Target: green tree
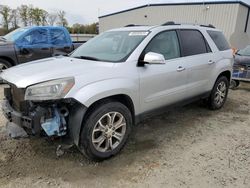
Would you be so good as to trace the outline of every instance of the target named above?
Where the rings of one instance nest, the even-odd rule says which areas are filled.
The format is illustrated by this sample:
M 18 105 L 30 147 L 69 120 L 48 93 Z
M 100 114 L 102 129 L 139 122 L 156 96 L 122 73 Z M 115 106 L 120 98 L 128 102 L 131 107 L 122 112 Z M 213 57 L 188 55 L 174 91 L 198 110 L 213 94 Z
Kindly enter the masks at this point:
M 28 26 L 29 20 L 29 7 L 26 5 L 20 5 L 22 6 L 18 7 L 18 11 L 20 18 L 21 21 L 24 26 Z
M 11 15 L 12 10 L 11 9 L 9 6 L 1 5 L 0 6 L 0 14 L 2 17 L 2 24 L 4 29 L 8 32 L 9 30 L 9 24 L 11 20 L 12 16 Z
M 11 13 L 11 21 L 12 29 L 16 29 L 20 26 L 18 26 L 19 22 L 18 15 L 18 10 L 17 9 L 13 9 Z

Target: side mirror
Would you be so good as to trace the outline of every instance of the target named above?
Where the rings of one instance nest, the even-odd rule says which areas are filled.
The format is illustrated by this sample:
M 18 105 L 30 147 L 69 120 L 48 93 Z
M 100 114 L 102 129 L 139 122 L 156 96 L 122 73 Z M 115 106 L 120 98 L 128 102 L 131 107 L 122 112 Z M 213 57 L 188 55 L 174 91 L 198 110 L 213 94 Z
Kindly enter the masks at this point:
M 163 55 L 158 53 L 150 52 L 149 52 L 144 56 L 144 60 L 142 60 L 146 63 L 151 64 L 165 64 L 165 59 Z

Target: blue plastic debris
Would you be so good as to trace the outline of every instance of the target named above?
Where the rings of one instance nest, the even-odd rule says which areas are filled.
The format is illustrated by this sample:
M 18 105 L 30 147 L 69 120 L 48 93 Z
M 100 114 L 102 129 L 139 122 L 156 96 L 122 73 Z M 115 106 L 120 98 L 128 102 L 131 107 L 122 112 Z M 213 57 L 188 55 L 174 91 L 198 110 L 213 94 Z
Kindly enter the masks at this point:
M 47 120 L 43 123 L 41 125 L 43 129 L 49 137 L 50 136 L 64 136 L 66 133 L 66 122 L 63 116 L 62 117 L 56 108 L 54 108 L 54 117 L 50 119 L 45 119 Z

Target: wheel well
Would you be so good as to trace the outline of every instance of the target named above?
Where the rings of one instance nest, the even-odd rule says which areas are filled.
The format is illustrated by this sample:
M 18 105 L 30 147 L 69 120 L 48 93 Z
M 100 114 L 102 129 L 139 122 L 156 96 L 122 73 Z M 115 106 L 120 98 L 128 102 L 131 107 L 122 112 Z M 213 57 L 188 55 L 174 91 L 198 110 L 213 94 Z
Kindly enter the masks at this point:
M 13 67 L 15 64 L 14 60 L 8 57 L 4 56 L 0 56 L 0 59 L 2 59 L 9 62 Z
M 217 79 L 222 76 L 225 76 L 228 80 L 230 83 L 231 77 L 231 72 L 229 71 L 225 71 L 223 72 L 219 75 Z
M 101 105 L 101 103 L 109 101 L 116 101 L 121 103 L 127 107 L 130 111 L 132 115 L 133 121 L 134 124 L 135 120 L 135 116 L 134 105 L 132 100 L 128 95 L 122 94 L 117 94 L 119 95 L 115 95 L 104 98 L 97 101 L 90 105 L 86 113 L 87 115 L 88 113 L 88 112 L 92 111 L 93 108 L 98 105 Z

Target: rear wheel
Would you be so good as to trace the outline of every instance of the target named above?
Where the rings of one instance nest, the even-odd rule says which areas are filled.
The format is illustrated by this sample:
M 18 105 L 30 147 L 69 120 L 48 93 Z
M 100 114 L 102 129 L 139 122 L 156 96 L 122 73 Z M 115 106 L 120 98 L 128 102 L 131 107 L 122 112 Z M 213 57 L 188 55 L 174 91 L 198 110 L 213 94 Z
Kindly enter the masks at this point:
M 81 132 L 79 148 L 89 159 L 100 161 L 109 158 L 117 154 L 124 146 L 127 140 L 131 130 L 132 124 L 132 118 L 131 113 L 128 108 L 124 105 L 118 102 L 113 102 L 109 101 L 99 105 L 95 106 L 87 116 L 86 120 L 84 121 L 82 130 Z
M 209 104 L 210 109 L 215 110 L 220 109 L 224 104 L 227 98 L 228 91 L 229 87 L 229 83 L 228 79 L 224 76 L 222 76 L 218 78 L 215 84 L 211 93 L 208 102 L 208 106 Z

